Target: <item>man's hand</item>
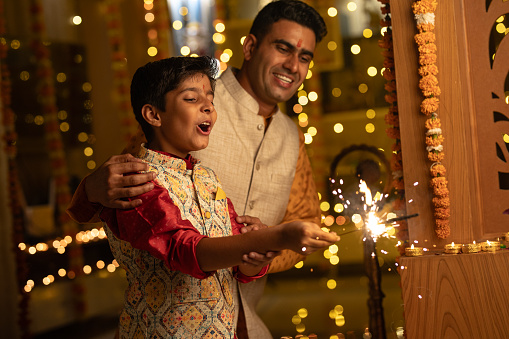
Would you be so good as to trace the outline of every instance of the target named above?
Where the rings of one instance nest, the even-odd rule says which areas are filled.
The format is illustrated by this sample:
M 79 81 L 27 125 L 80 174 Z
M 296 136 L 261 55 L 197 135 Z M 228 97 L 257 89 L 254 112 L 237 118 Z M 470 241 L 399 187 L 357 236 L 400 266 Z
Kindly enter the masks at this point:
M 264 254 L 263 253 L 251 252 L 242 256 L 243 264 L 247 265 L 261 268 L 267 265 L 277 256 L 281 254 L 281 251 L 272 251 Z M 242 234 L 262 229 L 268 227 L 261 222 L 259 218 L 246 215 L 241 216 L 236 216 L 236 222 L 247 225 L 239 230 Z
M 93 203 L 99 203 L 105 207 L 125 209 L 133 208 L 138 206 L 143 202 L 139 199 L 135 199 L 131 201 L 123 200 L 126 198 L 131 198 L 150 191 L 154 187 L 153 183 L 149 182 L 155 178 L 155 173 L 145 173 L 141 174 L 136 172 L 148 170 L 148 165 L 141 160 L 129 154 L 125 154 L 111 157 L 95 171 L 86 178 L 85 185 L 85 190 L 89 201 Z

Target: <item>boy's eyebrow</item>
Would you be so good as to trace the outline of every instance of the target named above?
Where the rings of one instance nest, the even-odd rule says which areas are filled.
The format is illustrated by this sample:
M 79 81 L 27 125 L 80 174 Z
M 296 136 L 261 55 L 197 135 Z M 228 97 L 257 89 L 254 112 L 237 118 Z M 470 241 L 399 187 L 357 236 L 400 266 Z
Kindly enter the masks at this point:
M 189 88 L 185 88 L 180 91 L 179 94 L 190 91 L 199 93 L 200 91 L 200 89 L 196 87 L 187 87 Z M 212 90 L 210 90 L 206 92 L 206 95 L 210 95 L 214 96 L 214 91 Z
M 295 52 L 297 49 L 298 48 L 289 42 L 283 39 L 277 39 L 272 42 L 275 44 L 282 44 L 284 45 L 293 52 Z M 314 57 L 314 53 L 311 51 L 306 49 L 302 49 L 301 52 L 301 54 L 305 54 L 310 56 L 312 58 Z

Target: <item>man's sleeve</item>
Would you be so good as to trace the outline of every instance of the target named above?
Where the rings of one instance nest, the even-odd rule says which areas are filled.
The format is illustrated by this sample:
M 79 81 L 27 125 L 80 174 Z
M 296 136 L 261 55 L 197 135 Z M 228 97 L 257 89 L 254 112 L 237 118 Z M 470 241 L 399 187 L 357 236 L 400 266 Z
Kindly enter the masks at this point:
M 199 279 L 203 279 L 213 275 L 214 271 L 204 273 L 199 266 L 196 254 L 196 247 L 199 241 L 207 236 L 199 233 L 189 220 L 182 219 L 180 211 L 171 199 L 166 189 L 155 183 L 154 189 L 137 197 L 142 200 L 142 205 L 136 208 L 126 210 L 105 208 L 100 215 L 114 234 L 120 239 L 128 242 L 135 248 L 147 251 L 155 257 L 163 261 L 169 269 L 179 271 Z
M 72 201 L 68 207 L 67 212 L 73 220 L 79 223 L 96 223 L 101 221 L 98 215 L 103 207 L 99 204 L 91 203 L 88 199 L 85 189 L 86 180 L 88 176 L 86 176 L 80 183 L 72 198 Z M 129 153 L 133 155 L 137 154 L 142 143 L 147 142 L 140 126 L 135 135 L 130 139 L 128 144 L 121 154 Z
M 320 225 L 321 214 L 319 206 L 318 196 L 315 183 L 313 179 L 312 169 L 306 152 L 303 133 L 299 129 L 299 152 L 294 179 L 291 188 L 290 196 L 285 215 L 281 223 L 284 223 L 299 220 L 313 222 Z M 281 255 L 275 258 L 270 265 L 269 273 L 274 273 L 283 271 L 291 268 L 297 263 L 306 257 L 290 250 L 283 250 Z

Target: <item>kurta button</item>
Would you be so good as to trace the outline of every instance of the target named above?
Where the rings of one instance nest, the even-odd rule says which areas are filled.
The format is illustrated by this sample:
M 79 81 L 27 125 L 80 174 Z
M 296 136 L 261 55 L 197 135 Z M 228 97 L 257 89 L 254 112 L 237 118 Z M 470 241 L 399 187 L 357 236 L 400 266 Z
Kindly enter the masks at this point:
M 264 126 L 263 124 L 258 124 L 257 127 L 258 130 L 262 130 Z
M 261 167 L 259 163 L 257 163 L 256 166 L 256 170 L 260 170 L 260 166 Z
M 249 204 L 250 209 L 253 209 L 254 205 L 254 201 L 250 201 Z
M 211 214 L 208 210 L 205 214 L 205 218 L 208 219 L 211 217 Z

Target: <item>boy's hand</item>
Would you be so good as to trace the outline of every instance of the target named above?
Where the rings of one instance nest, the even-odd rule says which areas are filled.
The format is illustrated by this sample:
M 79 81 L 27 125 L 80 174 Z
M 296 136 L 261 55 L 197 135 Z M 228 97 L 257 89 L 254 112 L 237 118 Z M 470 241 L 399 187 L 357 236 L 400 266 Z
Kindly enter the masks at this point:
M 149 170 L 147 164 L 129 154 L 111 156 L 107 161 L 91 174 L 87 178 L 85 182 L 85 190 L 89 201 L 93 203 L 99 203 L 105 207 L 126 209 L 136 207 L 141 204 L 141 200 L 137 199 L 129 201 L 122 199 L 133 197 L 147 192 L 154 188 L 153 183 L 149 182 L 155 178 L 155 173 L 147 173 L 141 174 L 136 172 Z
M 259 218 L 250 216 L 248 215 L 244 215 L 242 216 L 238 216 L 236 217 L 236 221 L 241 224 L 247 225 L 239 230 L 242 234 L 261 229 L 266 228 L 267 228 L 267 225 L 263 224 L 260 220 Z
M 244 264 L 255 267 L 260 267 L 260 269 L 267 265 L 277 256 L 282 253 L 279 251 L 271 251 L 264 254 L 264 253 L 251 252 L 247 254 L 243 255 L 242 259 Z M 237 216 L 236 221 L 247 225 L 239 230 L 242 234 L 262 229 L 268 227 L 261 222 L 259 218 L 246 215 L 242 216 Z
M 298 253 L 308 255 L 320 249 L 331 245 L 340 240 L 340 237 L 334 232 L 325 232 L 315 223 L 304 221 L 294 221 L 289 223 L 281 225 L 283 229 L 283 235 L 282 240 L 286 243 L 286 247 Z

